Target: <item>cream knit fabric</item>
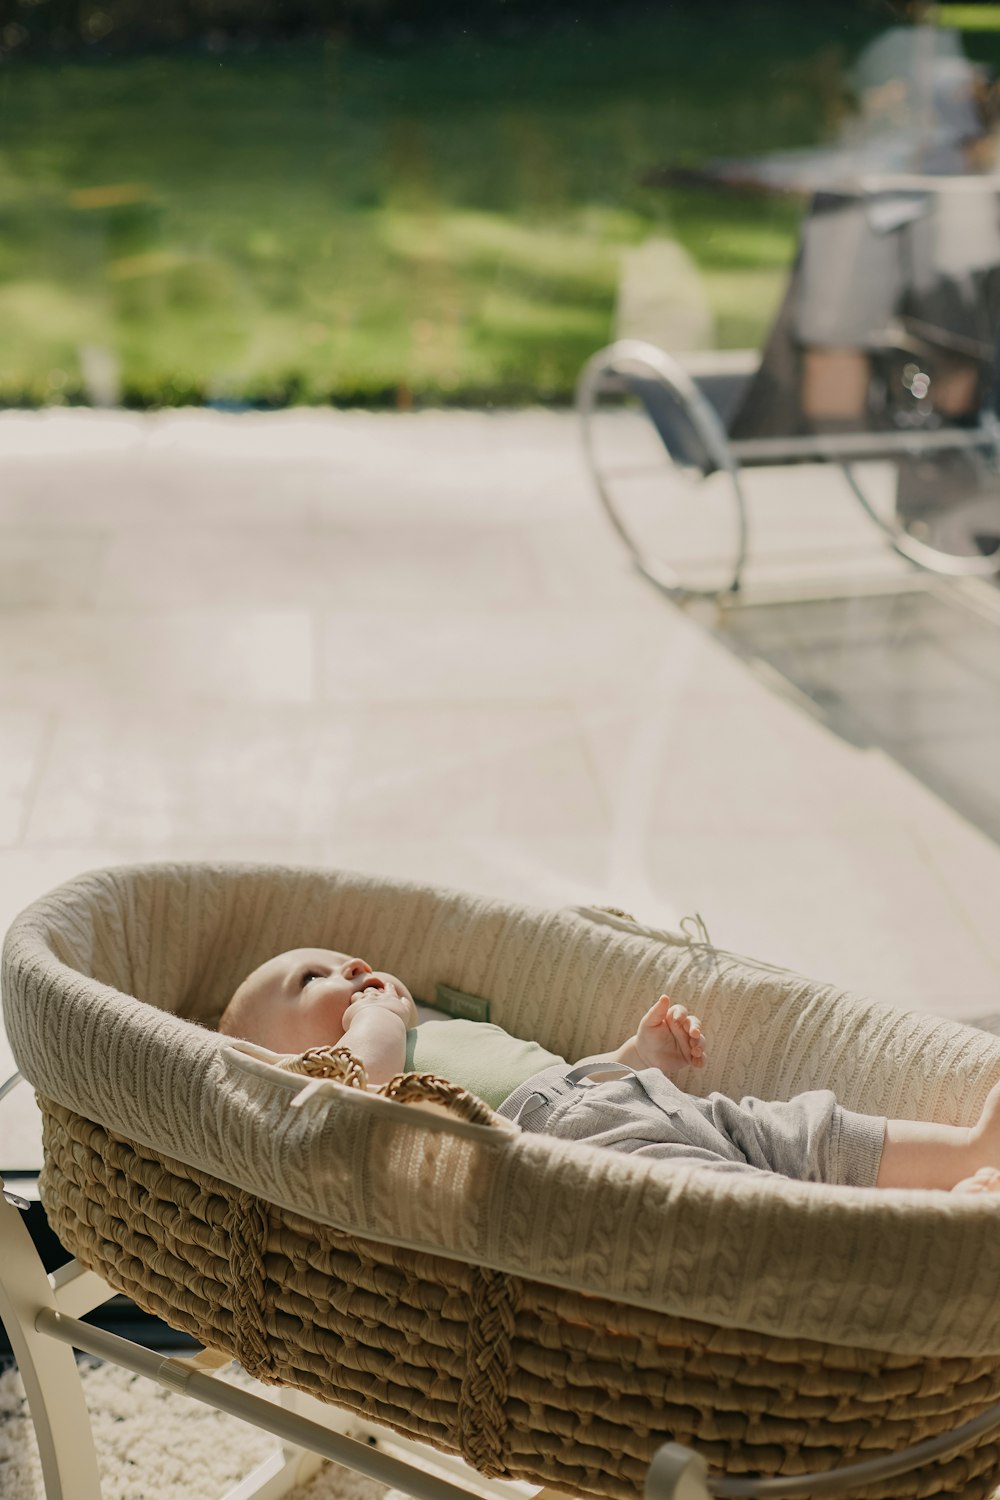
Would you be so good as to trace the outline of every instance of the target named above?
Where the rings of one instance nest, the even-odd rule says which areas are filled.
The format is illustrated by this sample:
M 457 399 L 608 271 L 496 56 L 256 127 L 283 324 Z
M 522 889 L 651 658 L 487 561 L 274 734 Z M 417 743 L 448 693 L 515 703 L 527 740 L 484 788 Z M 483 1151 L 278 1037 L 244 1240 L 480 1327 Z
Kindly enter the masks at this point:
M 438 981 L 490 999 L 492 1020 L 572 1060 L 616 1045 L 663 990 L 701 1014 L 713 1043 L 708 1067 L 677 1078 L 689 1090 L 785 1099 L 806 1089 L 830 1086 L 848 1109 L 968 1124 L 1000 1073 L 1000 1040 L 959 1025 L 894 1011 L 789 973 L 591 909 L 542 910 L 346 873 L 269 866 L 165 864 L 114 868 L 81 876 L 33 904 L 13 923 L 3 948 L 3 1014 L 18 1066 L 40 1093 L 128 1138 L 314 1219 L 357 1233 L 719 1325 L 916 1355 L 1000 1353 L 1000 1243 L 996 1205 L 987 1197 L 840 1188 L 641 1161 L 581 1144 L 468 1125 L 326 1082 L 298 1109 L 289 1105 L 309 1082 L 278 1070 L 258 1048 L 241 1051 L 211 1029 L 238 980 L 265 958 L 296 945 L 332 946 L 402 975 L 418 998 L 432 998 Z

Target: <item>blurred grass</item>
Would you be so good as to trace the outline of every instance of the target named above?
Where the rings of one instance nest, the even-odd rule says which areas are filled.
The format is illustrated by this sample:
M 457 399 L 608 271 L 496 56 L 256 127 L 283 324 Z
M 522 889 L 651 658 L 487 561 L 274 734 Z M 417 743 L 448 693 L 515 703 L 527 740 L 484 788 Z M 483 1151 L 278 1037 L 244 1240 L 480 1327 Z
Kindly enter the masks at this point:
M 199 401 L 382 403 L 564 401 L 585 358 L 611 336 L 620 254 L 653 234 L 677 237 L 702 270 L 722 346 L 759 343 L 781 292 L 800 210 L 794 202 L 641 185 L 642 174 L 659 165 L 810 143 L 828 132 L 836 110 L 844 63 L 876 28 L 863 6 L 773 7 L 726 7 L 724 25 L 660 8 L 613 15 L 602 29 L 578 25 L 512 40 L 458 39 L 383 54 L 335 43 L 302 43 L 275 50 L 152 56 L 94 62 L 9 64 L 0 75 L 0 401 L 19 404 L 84 399 L 83 349 L 110 349 L 120 364 L 124 398 L 137 406 Z

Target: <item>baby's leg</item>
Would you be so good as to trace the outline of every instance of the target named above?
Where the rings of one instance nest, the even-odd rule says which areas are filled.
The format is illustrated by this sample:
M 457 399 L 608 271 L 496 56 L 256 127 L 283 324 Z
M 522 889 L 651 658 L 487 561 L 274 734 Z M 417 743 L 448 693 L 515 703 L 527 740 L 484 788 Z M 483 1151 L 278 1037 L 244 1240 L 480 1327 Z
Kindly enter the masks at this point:
M 975 1191 L 996 1191 L 1000 1185 L 992 1180 L 1000 1177 L 1000 1108 L 1000 1083 L 996 1083 L 989 1093 L 979 1120 L 970 1133 L 973 1158 L 973 1180 L 992 1183 L 989 1187 L 979 1186 Z
M 1000 1084 L 996 1084 L 989 1094 L 978 1122 L 972 1127 L 939 1125 L 928 1122 L 897 1120 L 888 1120 L 877 1182 L 878 1187 L 926 1188 L 950 1190 L 975 1178 L 981 1168 L 1000 1168 Z

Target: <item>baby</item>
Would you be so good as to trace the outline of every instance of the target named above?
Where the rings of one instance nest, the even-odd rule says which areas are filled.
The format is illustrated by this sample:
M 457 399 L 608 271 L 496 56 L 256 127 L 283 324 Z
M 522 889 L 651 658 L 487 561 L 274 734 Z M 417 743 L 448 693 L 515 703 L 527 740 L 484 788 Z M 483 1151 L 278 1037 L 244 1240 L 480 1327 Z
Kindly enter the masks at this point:
M 219 1022 L 219 1031 L 283 1053 L 300 1053 L 316 1046 L 343 1044 L 364 1064 L 371 1086 L 383 1083 L 403 1070 L 434 1073 L 468 1089 L 525 1130 L 575 1139 L 641 1156 L 698 1161 L 719 1170 L 765 1169 L 801 1179 L 850 1185 L 983 1192 L 1000 1190 L 1000 1086 L 994 1086 L 974 1127 L 958 1127 L 864 1115 L 843 1109 L 828 1090 L 810 1091 L 784 1103 L 745 1098 L 738 1103 L 717 1092 L 701 1099 L 680 1091 L 668 1076 L 686 1066 L 704 1067 L 706 1053 L 700 1020 L 663 994 L 643 1016 L 635 1032 L 616 1051 L 572 1065 L 534 1043 L 521 1041 L 489 1023 L 458 1020 L 420 1022 L 412 995 L 398 977 L 374 970 L 364 960 L 331 950 L 309 948 L 282 953 L 254 970 L 237 989 Z

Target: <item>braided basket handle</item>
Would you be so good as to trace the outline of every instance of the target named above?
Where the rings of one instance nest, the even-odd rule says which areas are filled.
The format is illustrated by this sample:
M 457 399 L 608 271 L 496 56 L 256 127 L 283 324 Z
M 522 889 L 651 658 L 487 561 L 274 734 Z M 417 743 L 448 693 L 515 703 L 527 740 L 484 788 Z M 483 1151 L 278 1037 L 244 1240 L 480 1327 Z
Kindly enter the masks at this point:
M 410 1072 L 398 1074 L 380 1088 L 380 1095 L 400 1103 L 419 1103 L 424 1102 L 442 1105 L 460 1118 L 472 1124 L 492 1126 L 504 1123 L 482 1100 L 454 1083 L 435 1075 Z
M 284 1071 L 313 1078 L 328 1078 L 365 1091 L 367 1085 L 367 1075 L 363 1063 L 344 1046 L 321 1046 L 309 1049 L 299 1056 L 284 1061 L 280 1065 Z
M 506 1123 L 480 1099 L 454 1083 L 435 1075 L 409 1072 L 398 1074 L 377 1090 L 381 1096 L 399 1103 L 429 1103 L 441 1105 L 461 1119 L 476 1125 L 501 1126 Z M 367 1089 L 367 1075 L 363 1063 L 345 1046 L 323 1046 L 310 1049 L 298 1056 L 280 1064 L 288 1072 L 313 1078 L 328 1078 L 362 1090 Z

